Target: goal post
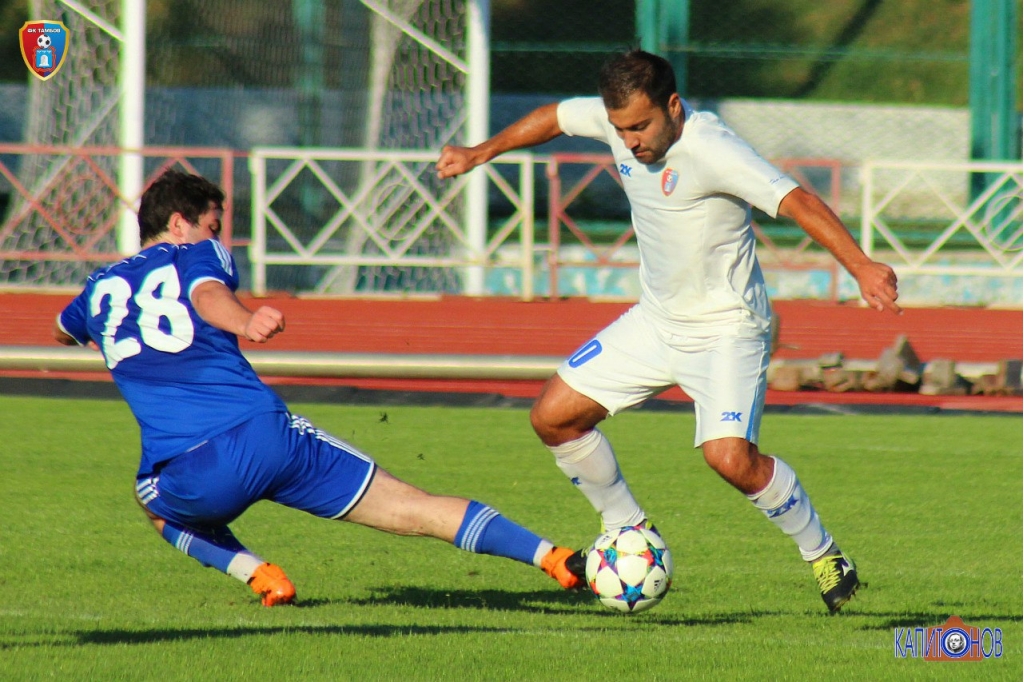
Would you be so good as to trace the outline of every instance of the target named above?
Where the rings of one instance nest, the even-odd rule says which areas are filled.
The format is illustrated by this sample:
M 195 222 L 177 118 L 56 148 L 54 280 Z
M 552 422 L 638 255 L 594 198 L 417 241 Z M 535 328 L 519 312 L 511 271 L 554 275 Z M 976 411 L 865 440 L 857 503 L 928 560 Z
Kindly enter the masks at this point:
M 33 17 L 61 19 L 68 28 L 70 49 L 61 71 L 44 83 L 30 77 L 22 144 L 7 177 L 0 177 L 0 193 L 10 196 L 0 224 L 0 285 L 75 286 L 97 265 L 138 249 L 136 210 L 141 191 L 160 166 L 145 149 L 153 147 L 233 147 L 240 156 L 257 147 L 294 144 L 311 146 L 438 153 L 445 144 L 472 145 L 487 138 L 489 125 L 489 46 L 490 0 L 268 0 L 243 10 L 235 0 L 176 0 L 169 4 L 142 0 L 29 0 Z M 450 209 L 468 237 L 452 239 L 452 229 L 430 224 L 418 234 L 414 252 L 466 265 L 431 268 L 367 265 L 345 266 L 342 271 L 284 269 L 273 288 L 308 290 L 311 284 L 330 294 L 395 290 L 440 293 L 483 293 L 490 185 L 480 169 L 465 178 Z M 349 170 L 341 182 L 363 186 L 367 199 L 360 207 L 365 219 L 385 221 L 410 190 L 390 177 L 382 184 L 379 170 L 368 161 L 361 170 Z M 305 170 L 289 203 L 311 240 L 331 219 L 331 199 Z M 339 236 L 335 247 L 373 260 L 380 246 L 359 230 Z M 441 197 L 454 185 L 430 177 L 433 163 L 425 162 L 411 171 Z M 31 152 L 28 148 L 104 149 L 100 156 Z M 236 184 L 236 203 L 247 208 L 252 188 L 243 180 Z M 242 208 L 238 236 L 244 238 L 253 218 Z M 75 235 L 93 225 L 104 225 L 102 238 Z M 307 49 L 310 36 L 321 36 L 317 51 Z M 395 225 L 393 238 L 410 238 Z M 314 96 L 302 84 L 317 83 Z M 313 32 L 308 22 L 324 22 Z
M 366 125 L 362 148 L 368 150 L 437 150 L 446 144 L 476 144 L 488 138 L 490 89 L 489 74 L 490 0 L 465 0 L 457 3 L 438 0 L 359 0 L 372 13 Z M 485 292 L 483 268 L 471 266 L 461 269 L 461 278 L 439 269 L 409 269 L 397 273 L 393 267 L 344 265 L 333 268 L 321 278 L 320 290 L 338 293 L 386 287 L 397 278 L 406 289 L 423 287 L 441 293 L 461 284 L 461 293 L 479 295 Z M 447 229 L 429 229 L 423 238 L 423 248 L 430 252 L 468 248 L 467 260 L 482 260 L 487 243 L 487 176 L 481 171 L 472 173 L 463 192 L 462 220 L 469 245 L 461 246 L 450 241 Z M 366 231 L 354 230 L 348 233 L 345 250 L 350 254 L 376 250 Z M 366 217 L 368 221 L 387 203 L 394 200 L 393 188 L 385 187 L 375 191 L 379 198 L 370 204 Z M 375 181 L 377 166 L 367 161 L 360 172 L 360 187 Z
M 79 283 L 100 261 L 70 258 L 68 253 L 87 252 L 95 256 L 124 254 L 138 250 L 138 231 L 133 204 L 141 192 L 144 168 L 141 155 L 107 154 L 85 157 L 76 154 L 30 151 L 10 158 L 16 177 L 1 183 L 10 198 L 0 228 L 0 252 L 19 254 L 52 254 L 52 257 L 6 257 L 0 260 L 0 283 L 39 286 L 65 286 Z M 68 51 L 62 69 L 45 82 L 28 76 L 27 108 L 22 141 L 30 149 L 141 149 L 143 145 L 145 2 L 134 0 L 30 0 L 28 9 L 34 19 L 61 19 L 69 33 Z M 120 221 L 119 229 L 90 229 L 95 225 L 109 226 L 112 221 Z
M 467 81 L 468 122 L 466 144 L 473 145 L 481 143 L 489 137 L 490 79 L 490 13 L 489 0 L 479 0 L 470 3 L 467 27 L 467 38 L 469 70 Z M 466 191 L 466 231 L 472 247 L 478 255 L 482 253 L 487 240 L 488 210 L 487 199 L 487 179 L 482 170 L 477 172 L 471 172 Z M 465 274 L 464 293 L 471 295 L 480 295 L 484 293 L 484 273 L 481 267 L 470 267 Z
M 146 42 L 145 38 L 146 16 L 146 2 L 141 0 L 122 0 L 121 13 L 121 60 L 119 72 L 120 123 L 119 138 L 120 146 L 124 151 L 121 160 L 119 183 L 121 196 L 133 203 L 122 207 L 117 240 L 119 252 L 124 255 L 136 253 L 140 247 L 140 236 L 137 218 L 138 202 L 143 190 L 144 178 L 143 156 L 137 151 L 144 147 Z M 61 1 L 70 4 L 72 0 Z

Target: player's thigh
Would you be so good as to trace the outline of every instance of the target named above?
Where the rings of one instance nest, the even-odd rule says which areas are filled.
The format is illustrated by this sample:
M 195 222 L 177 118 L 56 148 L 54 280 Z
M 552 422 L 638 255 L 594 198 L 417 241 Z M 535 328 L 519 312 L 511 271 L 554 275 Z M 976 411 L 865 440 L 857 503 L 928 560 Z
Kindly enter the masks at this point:
M 769 341 L 767 336 L 752 338 L 718 337 L 695 340 L 693 347 L 676 355 L 674 365 L 677 382 L 695 402 L 696 423 L 695 446 L 714 439 L 736 437 L 757 444 L 766 388 L 766 375 L 769 359 Z
M 376 465 L 373 459 L 352 445 L 317 428 L 306 419 L 296 415 L 286 415 L 287 423 L 283 431 L 287 454 L 287 461 L 273 485 L 267 492 L 266 499 L 325 518 L 335 519 L 344 517 L 354 508 L 367 491 L 374 477 Z
M 568 387 L 602 405 L 611 416 L 642 402 L 674 384 L 669 368 L 666 345 L 648 323 L 639 307 L 634 306 L 580 348 L 559 367 L 558 374 Z

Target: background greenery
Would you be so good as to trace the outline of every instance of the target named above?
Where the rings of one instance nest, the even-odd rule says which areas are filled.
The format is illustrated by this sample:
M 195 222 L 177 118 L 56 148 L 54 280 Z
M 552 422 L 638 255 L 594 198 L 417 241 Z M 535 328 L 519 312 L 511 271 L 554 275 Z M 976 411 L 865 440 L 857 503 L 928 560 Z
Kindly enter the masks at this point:
M 809 569 L 787 539 L 706 467 L 692 445 L 693 415 L 630 411 L 605 424 L 629 482 L 673 548 L 676 582 L 663 603 L 647 613 L 628 618 L 606 610 L 586 594 L 564 593 L 538 570 L 492 557 L 469 554 L 433 540 L 399 538 L 261 503 L 233 524 L 240 538 L 265 557 L 284 566 L 298 587 L 299 606 L 264 609 L 243 585 L 185 557 L 158 538 L 131 499 L 138 446 L 134 420 L 121 402 L 0 397 L 3 472 L 0 487 L 0 680 L 515 680 L 622 679 L 796 680 L 839 675 L 845 680 L 1020 680 L 1022 675 L 1022 461 L 1020 416 L 765 416 L 761 445 L 793 464 L 829 528 L 853 557 L 868 585 L 836 618 L 827 616 Z M 558 543 L 580 546 L 597 535 L 598 521 L 531 434 L 525 410 L 307 405 L 294 406 L 320 426 L 372 452 L 388 470 L 427 489 L 479 498 Z M 976 663 L 935 663 L 894 657 L 894 628 L 939 626 L 953 613 L 975 626 L 1003 629 L 1003 657 Z
M 689 77 L 684 93 L 697 97 L 762 97 L 849 101 L 967 105 L 970 0 L 840 0 L 824 3 L 813 0 L 691 0 Z M 258 69 L 258 64 L 281 64 L 280 52 L 301 49 L 290 3 L 258 0 L 148 0 L 148 40 L 156 57 L 146 61 L 151 86 L 203 85 L 208 86 L 289 87 L 303 76 L 289 68 Z M 615 0 L 492 0 L 492 89 L 499 93 L 593 93 L 596 68 L 608 55 L 635 43 L 635 2 Z M 28 18 L 28 0 L 0 0 L 0 81 L 24 82 L 27 77 L 17 43 L 17 30 Z M 353 26 L 361 21 L 356 0 L 324 0 L 324 47 L 330 64 L 332 52 L 351 44 Z M 325 76 L 326 87 L 338 87 L 340 70 L 329 69 Z
M 689 76 L 684 93 L 698 97 L 762 97 L 822 100 L 967 105 L 970 0 L 840 0 L 824 3 L 813 0 L 746 0 L 724 3 L 711 0 L 691 0 Z M 494 7 L 492 81 L 496 90 L 565 92 L 566 73 L 586 74 L 585 91 L 596 90 L 595 71 L 607 54 L 633 42 L 634 3 L 608 3 L 607 11 L 594 11 L 595 2 L 568 0 L 555 10 L 544 0 L 495 0 Z M 548 44 L 550 52 L 532 54 L 521 51 L 520 43 L 530 40 Z M 543 21 L 557 12 L 564 12 L 567 20 Z M 574 44 L 592 52 L 569 49 Z

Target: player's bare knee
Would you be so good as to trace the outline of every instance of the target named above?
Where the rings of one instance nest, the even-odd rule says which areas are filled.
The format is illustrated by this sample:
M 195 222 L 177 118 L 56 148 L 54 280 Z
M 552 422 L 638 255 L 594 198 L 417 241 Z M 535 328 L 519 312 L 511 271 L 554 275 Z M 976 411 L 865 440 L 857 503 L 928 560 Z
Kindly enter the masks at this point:
M 154 513 L 142 503 L 142 502 L 136 495 L 136 501 L 144 513 L 153 525 L 158 533 L 162 533 L 165 524 L 165 520 Z
M 745 494 L 753 494 L 764 488 L 770 481 L 773 470 L 772 460 L 760 453 L 755 445 L 748 443 L 741 447 L 719 444 L 709 446 L 705 443 L 704 456 L 708 464 L 725 480 Z
M 703 448 L 705 460 L 717 473 L 730 482 L 743 478 L 752 466 L 752 458 L 749 449 L 708 443 Z
M 165 520 L 157 516 L 147 512 L 147 516 L 150 521 L 157 532 L 162 534 L 165 524 Z
M 580 438 L 593 429 L 603 416 L 595 417 L 589 414 L 578 412 L 569 412 L 541 398 L 532 408 L 530 414 L 531 424 L 535 432 L 542 442 L 549 447 L 561 445 Z
M 548 418 L 547 412 L 541 401 L 537 401 L 532 407 L 529 415 L 532 428 L 538 437 L 546 443 L 552 436 L 555 430 L 550 422 Z
M 572 439 L 572 433 L 571 425 L 560 419 L 557 410 L 553 409 L 551 403 L 542 396 L 532 407 L 530 413 L 530 421 L 536 435 L 547 445 L 557 445 Z

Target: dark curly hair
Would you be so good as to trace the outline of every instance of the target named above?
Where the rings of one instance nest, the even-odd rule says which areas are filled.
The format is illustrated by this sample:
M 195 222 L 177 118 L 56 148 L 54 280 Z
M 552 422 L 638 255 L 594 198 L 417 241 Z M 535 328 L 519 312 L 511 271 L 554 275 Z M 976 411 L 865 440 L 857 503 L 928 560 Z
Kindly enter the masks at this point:
M 196 223 L 201 215 L 212 208 L 222 209 L 225 198 L 224 192 L 216 185 L 203 177 L 176 170 L 168 170 L 150 185 L 142 195 L 138 216 L 140 231 L 140 241 L 144 244 L 167 230 L 169 219 L 175 213 L 179 213 L 192 224 Z
M 599 73 L 598 86 L 600 95 L 607 109 L 623 109 L 633 95 L 639 92 L 645 94 L 654 105 L 667 111 L 669 99 L 676 91 L 676 81 L 674 72 L 670 62 L 659 56 L 640 50 L 632 50 L 613 57 L 604 64 Z

